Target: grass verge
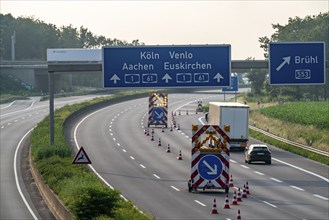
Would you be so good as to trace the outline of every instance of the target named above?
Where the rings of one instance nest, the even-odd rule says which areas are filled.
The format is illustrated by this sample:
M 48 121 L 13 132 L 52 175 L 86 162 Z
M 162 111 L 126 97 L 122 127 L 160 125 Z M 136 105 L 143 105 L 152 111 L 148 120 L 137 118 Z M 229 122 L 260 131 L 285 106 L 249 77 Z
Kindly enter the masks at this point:
M 319 162 L 324 164 L 329 165 L 329 158 L 325 156 L 320 155 L 316 153 L 311 152 L 285 143 L 275 139 L 267 136 L 259 132 L 249 129 L 249 135 L 254 138 L 258 140 L 262 141 L 271 145 L 278 147 L 282 149 L 299 155 L 305 157 Z
M 103 97 L 77 104 L 65 106 L 55 112 L 55 144 L 50 146 L 49 133 L 49 116 L 42 120 L 33 131 L 31 137 L 31 143 L 32 157 L 40 174 L 49 186 L 59 197 L 77 219 L 115 219 L 122 220 L 126 219 L 145 220 L 149 220 L 153 218 L 145 214 L 141 213 L 129 202 L 124 201 L 120 196 L 119 190 L 113 190 L 108 187 L 92 172 L 85 166 L 72 165 L 73 154 L 72 147 L 65 141 L 63 124 L 65 119 L 74 112 L 80 109 L 102 101 L 110 99 Z M 120 95 L 109 98 L 112 99 L 120 97 Z

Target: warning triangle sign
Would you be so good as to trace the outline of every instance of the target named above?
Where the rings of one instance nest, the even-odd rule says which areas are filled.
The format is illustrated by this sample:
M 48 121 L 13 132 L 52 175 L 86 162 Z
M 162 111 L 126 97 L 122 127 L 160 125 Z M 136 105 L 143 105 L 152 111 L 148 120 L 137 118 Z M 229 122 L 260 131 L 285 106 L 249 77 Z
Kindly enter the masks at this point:
M 89 158 L 82 146 L 81 147 L 75 157 L 72 163 L 73 164 L 91 164 L 91 160 Z

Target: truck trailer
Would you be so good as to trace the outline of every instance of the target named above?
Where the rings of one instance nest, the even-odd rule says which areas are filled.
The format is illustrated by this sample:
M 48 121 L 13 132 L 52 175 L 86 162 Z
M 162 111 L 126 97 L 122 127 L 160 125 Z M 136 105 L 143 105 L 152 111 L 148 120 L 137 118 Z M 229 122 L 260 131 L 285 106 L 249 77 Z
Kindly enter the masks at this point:
M 244 104 L 233 102 L 210 102 L 209 104 L 208 125 L 217 125 L 224 129 L 230 137 L 230 141 L 231 149 L 239 149 L 244 150 L 247 145 L 248 141 L 249 134 L 248 130 L 249 110 L 249 106 Z

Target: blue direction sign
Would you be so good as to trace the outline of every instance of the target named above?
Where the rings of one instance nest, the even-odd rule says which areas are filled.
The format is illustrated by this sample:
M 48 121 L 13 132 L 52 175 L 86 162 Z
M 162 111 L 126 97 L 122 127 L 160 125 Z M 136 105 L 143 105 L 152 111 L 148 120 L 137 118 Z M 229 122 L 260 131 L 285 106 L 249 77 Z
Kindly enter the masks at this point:
M 166 115 L 163 108 L 161 107 L 155 107 L 154 109 L 153 107 L 152 118 L 153 120 L 159 122 L 159 121 L 163 121 L 164 120 Z
M 324 42 L 298 42 L 294 43 L 269 43 L 269 63 L 270 85 L 310 85 L 325 84 L 325 46 Z
M 231 79 L 231 87 L 226 87 L 221 90 L 225 92 L 230 91 L 238 91 L 238 77 L 236 76 L 232 76 Z
M 198 164 L 198 171 L 201 177 L 207 180 L 212 180 L 216 179 L 221 175 L 223 167 L 222 163 L 218 157 L 214 155 L 206 155 L 201 158 Z
M 128 87 L 132 88 L 147 87 L 165 88 L 182 87 L 211 87 L 230 86 L 231 58 L 230 49 L 230 45 L 206 45 L 202 46 L 138 46 L 124 47 L 103 47 L 103 67 L 104 87 L 109 88 L 124 88 Z

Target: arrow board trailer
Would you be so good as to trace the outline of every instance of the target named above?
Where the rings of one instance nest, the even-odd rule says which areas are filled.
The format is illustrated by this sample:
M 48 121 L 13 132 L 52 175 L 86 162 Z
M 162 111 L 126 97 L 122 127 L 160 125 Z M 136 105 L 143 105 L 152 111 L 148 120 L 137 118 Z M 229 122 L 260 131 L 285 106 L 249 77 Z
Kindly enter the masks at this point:
M 208 189 L 224 189 L 227 194 L 229 190 L 229 172 L 230 150 L 230 139 L 228 135 L 217 125 L 192 125 L 192 149 L 191 172 L 191 177 L 188 183 L 189 192 L 196 191 L 199 189 L 205 190 Z
M 156 88 L 199 87 L 226 87 L 230 86 L 231 62 L 231 58 L 230 45 L 205 45 L 201 46 L 137 46 L 115 47 L 103 47 L 103 66 L 104 88 Z
M 148 121 L 148 127 L 153 126 L 157 127 L 155 126 L 167 127 L 168 125 L 168 94 L 166 93 L 150 93 L 149 96 L 149 107 L 148 116 L 149 114 Z

